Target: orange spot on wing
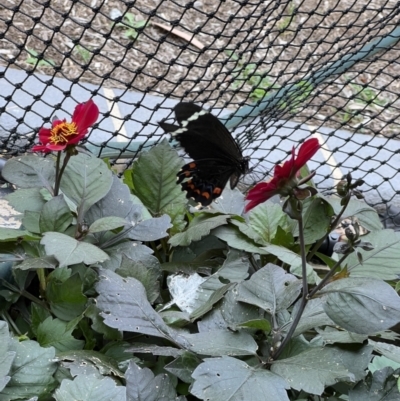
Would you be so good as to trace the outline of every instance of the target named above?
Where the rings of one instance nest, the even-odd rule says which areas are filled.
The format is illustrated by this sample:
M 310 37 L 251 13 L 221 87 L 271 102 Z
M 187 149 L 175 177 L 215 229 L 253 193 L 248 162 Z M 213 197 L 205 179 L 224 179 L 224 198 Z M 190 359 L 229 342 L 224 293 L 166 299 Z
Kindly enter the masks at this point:
M 220 195 L 222 193 L 222 189 L 218 187 L 215 187 L 213 191 L 213 194 L 216 195 Z

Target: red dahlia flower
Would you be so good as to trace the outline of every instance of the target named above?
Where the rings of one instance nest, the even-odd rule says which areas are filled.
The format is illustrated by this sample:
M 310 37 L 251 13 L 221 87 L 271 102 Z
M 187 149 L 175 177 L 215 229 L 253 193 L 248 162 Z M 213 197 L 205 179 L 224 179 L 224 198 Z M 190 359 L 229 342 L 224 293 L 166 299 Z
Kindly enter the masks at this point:
M 246 199 L 250 201 L 245 208 L 246 212 L 275 195 L 287 196 L 290 195 L 297 186 L 299 182 L 297 178 L 300 170 L 311 158 L 318 150 L 320 147 L 318 140 L 316 138 L 312 138 L 305 141 L 300 147 L 297 158 L 295 155 L 295 150 L 293 146 L 291 158 L 282 165 L 276 165 L 274 171 L 274 177 L 268 182 L 262 182 L 254 186 L 249 192 Z
M 53 120 L 51 129 L 45 128 L 41 128 L 39 131 L 39 137 L 40 145 L 36 145 L 31 149 L 34 151 L 48 152 L 55 151 L 63 151 L 67 146 L 78 144 L 88 132 L 88 128 L 94 124 L 97 120 L 99 115 L 99 110 L 96 104 L 91 99 L 88 102 L 77 105 L 74 111 L 71 122 L 67 122 L 66 119 L 62 120 Z

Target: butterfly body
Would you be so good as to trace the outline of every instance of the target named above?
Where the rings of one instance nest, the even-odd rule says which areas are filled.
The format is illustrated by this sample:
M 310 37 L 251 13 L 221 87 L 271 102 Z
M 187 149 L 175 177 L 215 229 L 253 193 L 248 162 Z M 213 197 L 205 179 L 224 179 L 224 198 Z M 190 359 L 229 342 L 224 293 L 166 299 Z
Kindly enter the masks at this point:
M 193 161 L 183 166 L 177 175 L 178 180 L 186 194 L 187 198 L 191 198 L 205 206 L 209 205 L 213 200 L 219 197 L 228 181 L 232 189 L 236 186 L 241 175 L 245 174 L 248 169 L 248 158 L 244 158 L 240 149 L 230 133 L 217 117 L 191 102 L 181 102 L 175 106 L 174 110 L 176 119 L 180 126 L 160 121 L 160 126 L 177 140 Z

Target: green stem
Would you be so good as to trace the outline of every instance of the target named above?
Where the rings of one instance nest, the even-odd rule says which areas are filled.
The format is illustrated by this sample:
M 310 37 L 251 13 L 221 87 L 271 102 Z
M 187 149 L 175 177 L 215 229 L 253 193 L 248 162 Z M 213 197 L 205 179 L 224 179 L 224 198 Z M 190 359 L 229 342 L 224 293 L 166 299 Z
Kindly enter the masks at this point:
M 21 332 L 20 331 L 7 311 L 3 311 L 1 314 L 2 319 L 7 322 L 9 326 L 14 332 L 17 336 L 21 336 Z
M 54 196 L 58 196 L 60 178 L 59 177 L 60 166 L 61 156 L 61 152 L 58 152 L 57 155 L 56 163 L 55 182 L 54 192 Z
M 70 152 L 68 151 L 66 151 L 64 159 L 63 164 L 59 172 L 57 171 L 59 166 L 59 161 L 61 157 L 61 152 L 58 152 L 57 158 L 56 177 L 56 181 L 54 193 L 54 196 L 57 196 L 59 192 L 60 185 L 62 176 L 64 172 L 69 160 L 71 156 Z
M 38 268 L 37 270 L 38 280 L 39 278 L 40 292 L 41 296 L 44 297 L 46 290 L 46 280 L 45 269 L 43 268 Z
M 300 247 L 302 266 L 302 281 L 303 285 L 302 292 L 302 296 L 299 308 L 297 313 L 294 319 L 286 336 L 279 347 L 272 355 L 272 360 L 276 360 L 280 355 L 292 337 L 303 313 L 306 305 L 308 301 L 308 292 L 307 269 L 306 253 L 304 237 L 303 219 L 301 213 L 298 219 L 299 229 L 299 237 Z

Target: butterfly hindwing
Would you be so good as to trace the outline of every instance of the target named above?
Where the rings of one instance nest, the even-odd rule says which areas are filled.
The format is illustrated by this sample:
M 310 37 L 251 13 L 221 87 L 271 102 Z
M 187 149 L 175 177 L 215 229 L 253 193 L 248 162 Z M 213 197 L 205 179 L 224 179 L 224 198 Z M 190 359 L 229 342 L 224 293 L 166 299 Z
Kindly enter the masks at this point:
M 246 173 L 248 166 L 248 158 L 243 158 L 240 148 L 224 125 L 213 115 L 195 104 L 187 102 L 181 102 L 174 109 L 178 125 L 160 122 L 161 127 L 175 138 L 190 157 L 194 160 L 182 167 L 181 171 L 177 174 L 178 182 L 187 193 L 187 197 L 191 198 L 205 206 L 209 205 L 212 201 L 220 196 L 226 184 L 230 180 L 231 188 L 235 187 L 241 175 Z

